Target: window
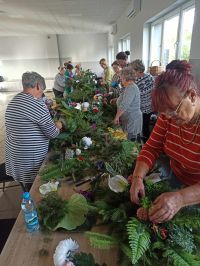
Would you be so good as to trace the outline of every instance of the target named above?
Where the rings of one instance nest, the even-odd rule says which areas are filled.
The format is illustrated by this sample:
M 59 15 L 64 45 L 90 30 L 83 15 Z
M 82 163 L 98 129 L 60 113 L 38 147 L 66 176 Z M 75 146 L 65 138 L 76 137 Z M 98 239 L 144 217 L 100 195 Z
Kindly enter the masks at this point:
M 127 51 L 130 51 L 130 35 L 131 34 L 127 35 L 118 42 L 118 52 L 125 51 L 123 52 Z
M 113 47 L 109 47 L 108 52 L 108 60 L 110 66 L 114 61 L 114 48 Z
M 162 65 L 166 65 L 171 61 L 175 59 L 182 59 L 189 60 L 191 42 L 193 25 L 194 19 L 194 14 L 195 8 L 191 1 L 188 5 L 183 5 L 179 8 L 172 12 L 157 20 L 151 24 L 151 30 L 150 53 L 150 62 L 155 60 L 159 60 Z

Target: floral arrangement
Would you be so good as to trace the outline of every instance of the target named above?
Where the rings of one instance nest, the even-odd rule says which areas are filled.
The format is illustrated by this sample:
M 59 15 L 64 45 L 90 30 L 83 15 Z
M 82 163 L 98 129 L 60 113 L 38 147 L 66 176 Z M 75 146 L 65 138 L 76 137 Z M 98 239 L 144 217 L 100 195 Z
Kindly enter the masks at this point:
M 94 74 L 87 70 L 73 80 L 73 92 L 69 93 L 64 101 L 60 101 L 54 109 L 55 119 L 61 119 L 65 129 L 52 144 L 53 149 L 59 152 L 59 156 L 53 160 L 52 165 L 43 170 L 42 178 L 45 182 L 71 176 L 74 182 L 79 181 L 87 177 L 91 177 L 91 187 L 89 191 L 84 191 L 76 188 L 76 193 L 68 200 L 59 198 L 56 192 L 48 194 L 40 203 L 39 210 L 42 226 L 46 229 L 53 231 L 62 228 L 66 230 L 80 230 L 81 225 L 83 230 L 88 230 L 94 223 L 107 225 L 108 234 L 101 234 L 94 232 L 86 232 L 92 246 L 103 249 L 119 247 L 119 265 L 160 265 L 191 266 L 200 265 L 200 258 L 199 254 L 200 238 L 198 232 L 200 224 L 200 209 L 196 207 L 184 208 L 170 221 L 162 224 L 154 224 L 148 220 L 148 213 L 155 198 L 162 193 L 171 190 L 166 180 L 156 183 L 145 181 L 146 197 L 142 199 L 139 207 L 130 202 L 128 177 L 134 167 L 135 160 L 140 150 L 140 145 L 125 139 L 125 134 L 118 129 L 111 128 L 116 109 L 107 103 L 110 96 L 106 94 L 105 88 L 97 88 Z M 87 255 L 80 253 L 75 260 L 67 260 L 67 251 L 63 251 L 62 261 L 80 266 L 96 265 L 91 254 Z M 59 246 L 64 250 L 69 243 L 64 242 Z M 56 259 L 60 256 L 55 255 Z
M 155 198 L 162 193 L 172 190 L 167 181 L 163 181 L 156 183 L 147 180 L 145 184 L 146 190 L 146 197 L 141 200 L 141 206 L 137 208 L 130 203 L 129 194 L 129 186 L 127 182 L 120 177 L 115 178 L 111 187 L 112 191 L 108 192 L 108 189 L 100 185 L 97 191 L 94 204 L 97 208 L 99 217 L 109 228 L 109 236 L 93 232 L 88 232 L 85 234 L 89 237 L 91 245 L 97 248 L 106 249 L 114 247 L 118 247 L 120 251 L 120 256 L 119 265 L 199 265 L 200 261 L 199 251 L 200 239 L 198 235 L 200 208 L 196 207 L 185 208 L 176 215 L 171 221 L 160 224 L 155 224 L 149 221 L 148 216 L 148 212 Z M 119 187 L 119 178 L 121 182 Z M 124 188 L 122 193 L 122 187 Z

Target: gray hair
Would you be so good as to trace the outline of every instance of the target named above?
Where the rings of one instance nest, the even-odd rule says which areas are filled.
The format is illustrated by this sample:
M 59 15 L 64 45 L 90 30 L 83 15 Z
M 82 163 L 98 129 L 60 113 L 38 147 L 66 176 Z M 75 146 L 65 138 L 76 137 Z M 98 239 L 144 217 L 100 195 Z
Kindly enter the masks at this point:
M 130 63 L 130 66 L 136 71 L 138 71 L 142 73 L 145 71 L 145 67 L 142 61 L 143 60 L 137 59 L 133 61 Z
M 132 67 L 128 66 L 129 67 L 124 67 L 121 71 L 121 77 L 122 77 L 127 81 L 135 81 L 136 77 L 136 74 Z
M 23 72 L 22 79 L 22 84 L 24 89 L 33 88 L 34 88 L 38 85 L 40 88 L 44 90 L 46 87 L 45 81 L 43 77 L 39 74 L 36 72 L 25 72 L 24 74 Z

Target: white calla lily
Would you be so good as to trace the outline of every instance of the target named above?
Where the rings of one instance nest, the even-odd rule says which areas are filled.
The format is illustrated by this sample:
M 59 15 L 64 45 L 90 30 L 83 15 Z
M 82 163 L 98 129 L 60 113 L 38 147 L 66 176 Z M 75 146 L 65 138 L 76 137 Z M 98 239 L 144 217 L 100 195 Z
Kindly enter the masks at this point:
M 117 193 L 125 191 L 126 187 L 128 186 L 128 182 L 124 177 L 120 175 L 117 175 L 113 177 L 109 177 L 108 181 L 108 185 L 111 190 Z

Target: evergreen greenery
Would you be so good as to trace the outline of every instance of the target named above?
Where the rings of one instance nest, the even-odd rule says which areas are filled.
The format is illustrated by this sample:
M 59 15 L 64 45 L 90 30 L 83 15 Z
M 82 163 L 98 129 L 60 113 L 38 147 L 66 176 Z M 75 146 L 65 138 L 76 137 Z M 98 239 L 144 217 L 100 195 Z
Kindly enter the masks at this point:
M 127 226 L 127 230 L 129 242 L 132 252 L 132 263 L 134 264 L 138 262 L 141 257 L 150 246 L 150 234 L 148 231 L 146 226 L 140 222 L 135 218 L 133 218 L 128 222 Z

